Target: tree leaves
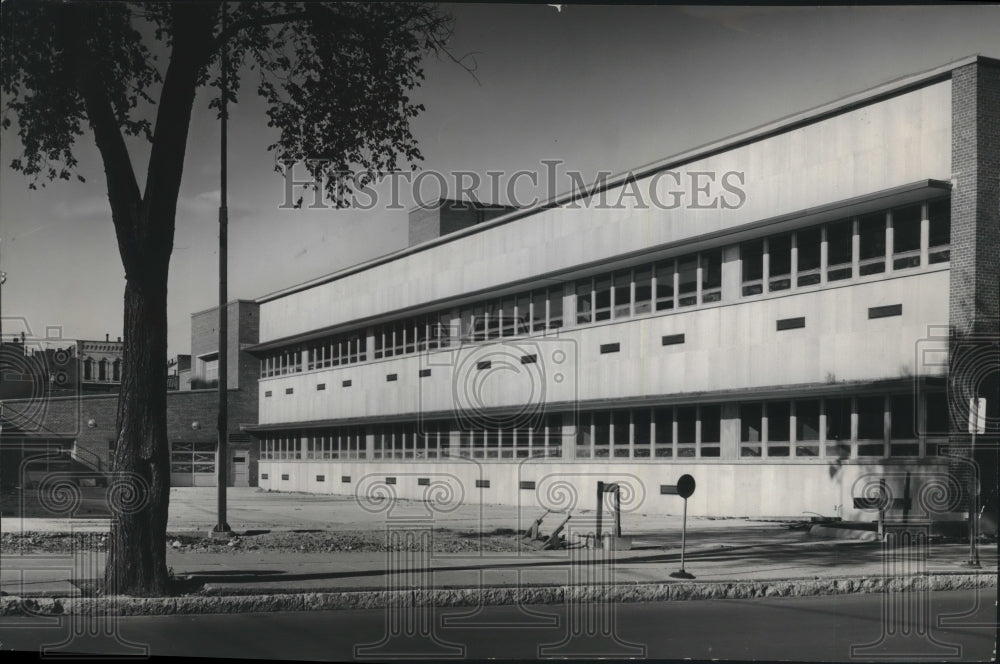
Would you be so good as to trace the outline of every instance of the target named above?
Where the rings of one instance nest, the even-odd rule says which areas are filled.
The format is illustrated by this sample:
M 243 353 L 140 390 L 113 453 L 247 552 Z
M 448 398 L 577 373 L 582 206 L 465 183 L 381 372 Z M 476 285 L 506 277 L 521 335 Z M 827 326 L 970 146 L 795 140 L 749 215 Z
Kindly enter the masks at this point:
M 413 3 L 367 3 L 259 2 L 227 3 L 227 34 L 221 34 L 221 3 L 217 5 L 210 44 L 175 43 L 176 13 L 167 2 L 126 3 L 122 2 L 85 3 L 85 21 L 60 1 L 12 0 L 2 3 L 3 45 L 0 54 L 0 90 L 4 96 L 3 129 L 16 128 L 24 152 L 9 165 L 29 177 L 33 187 L 52 179 L 70 179 L 78 165 L 72 149 L 88 118 L 77 82 L 82 67 L 99 76 L 121 133 L 153 141 L 152 113 L 159 102 L 162 80 L 157 55 L 178 48 L 207 53 L 196 82 L 220 90 L 220 54 L 223 43 L 229 50 L 229 103 L 238 102 L 241 72 L 253 71 L 258 78 L 256 91 L 267 102 L 267 125 L 278 130 L 278 138 L 270 147 L 278 164 L 303 163 L 315 180 L 324 182 L 331 205 L 345 205 L 361 173 L 368 182 L 399 168 L 400 161 L 412 168 L 422 159 L 409 122 L 425 109 L 408 95 L 423 79 L 422 58 L 429 53 L 446 53 L 453 20 L 435 7 Z M 74 32 L 85 47 L 74 51 L 57 35 Z M 210 101 L 210 108 L 221 108 L 218 91 Z

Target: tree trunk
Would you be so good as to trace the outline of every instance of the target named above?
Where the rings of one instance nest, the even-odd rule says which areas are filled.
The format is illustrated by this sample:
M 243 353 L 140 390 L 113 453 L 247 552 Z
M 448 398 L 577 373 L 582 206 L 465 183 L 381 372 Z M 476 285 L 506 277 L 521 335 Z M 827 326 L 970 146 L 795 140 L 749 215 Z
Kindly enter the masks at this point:
M 142 274 L 127 279 L 124 297 L 124 355 L 122 383 L 118 407 L 118 438 L 113 461 L 113 477 L 109 487 L 112 521 L 105 578 L 105 593 L 149 596 L 168 595 L 169 583 L 166 562 L 166 532 L 170 483 L 169 451 L 166 428 L 167 282 L 167 264 L 159 260 L 149 260 Z

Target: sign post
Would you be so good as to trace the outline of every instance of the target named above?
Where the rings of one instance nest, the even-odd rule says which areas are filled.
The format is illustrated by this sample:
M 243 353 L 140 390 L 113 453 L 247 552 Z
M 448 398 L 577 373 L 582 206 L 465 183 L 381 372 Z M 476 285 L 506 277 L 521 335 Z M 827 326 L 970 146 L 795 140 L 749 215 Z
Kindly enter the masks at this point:
M 975 471 L 970 474 L 969 487 L 969 521 L 968 525 L 969 537 L 969 560 L 966 566 L 974 568 L 981 568 L 977 547 L 978 527 L 978 492 L 979 488 Z M 975 452 L 976 436 L 985 433 L 986 415 L 987 402 L 985 398 L 972 397 L 969 401 L 969 416 L 968 431 L 971 435 L 970 455 L 973 469 L 976 469 L 975 458 Z
M 679 477 L 677 485 L 665 485 L 661 486 L 661 494 L 674 495 L 679 495 L 684 499 L 682 529 L 682 537 L 681 566 L 679 571 L 670 574 L 671 578 L 694 579 L 694 575 L 688 573 L 685 569 L 686 537 L 686 526 L 687 500 L 695 491 L 696 483 L 694 479 L 691 475 L 686 474 Z

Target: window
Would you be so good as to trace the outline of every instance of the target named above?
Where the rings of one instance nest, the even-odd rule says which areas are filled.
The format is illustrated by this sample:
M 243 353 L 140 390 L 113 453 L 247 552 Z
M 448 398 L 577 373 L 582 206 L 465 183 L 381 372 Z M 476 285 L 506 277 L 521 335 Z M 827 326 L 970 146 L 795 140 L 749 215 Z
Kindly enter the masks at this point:
M 950 233 L 951 225 L 950 212 L 951 206 L 950 199 L 947 198 L 930 202 L 928 206 L 929 230 L 929 246 L 928 263 L 933 264 L 950 261 Z
M 742 276 L 742 296 L 751 296 L 763 293 L 763 239 L 742 243 L 740 249 Z
M 700 259 L 702 274 L 702 281 L 701 285 L 702 293 L 701 298 L 702 303 L 716 302 L 721 300 L 721 274 L 722 254 L 721 250 L 707 251 L 700 254 Z
M 548 295 L 548 306 L 549 310 L 548 329 L 552 330 L 557 329 L 562 327 L 563 319 L 563 290 L 562 286 L 557 286 L 549 288 Z
M 613 435 L 613 443 L 614 447 L 613 452 L 613 457 L 630 457 L 631 423 L 630 411 L 626 410 L 614 411 L 612 421 L 614 430 Z
M 771 292 L 786 290 L 791 287 L 791 256 L 792 238 L 789 234 L 769 238 L 768 243 L 769 268 L 768 273 L 768 287 Z
M 943 392 L 931 392 L 926 395 L 926 407 L 925 405 L 926 419 L 924 429 L 925 434 L 929 437 L 948 437 L 950 428 L 948 400 L 947 399 L 947 394 Z
M 531 330 L 531 293 L 524 293 L 516 297 L 516 318 L 514 334 L 519 335 L 528 334 Z
M 700 457 L 720 457 L 721 425 L 721 407 L 717 405 L 704 405 L 699 408 L 699 413 L 701 426 Z
M 89 358 L 84 361 L 84 380 L 88 381 L 92 380 L 93 372 L 93 360 Z
M 800 287 L 814 285 L 821 282 L 821 243 L 822 229 L 818 227 L 796 232 L 797 273 L 796 286 Z
M 108 363 L 107 360 L 102 358 L 98 364 L 98 380 L 103 381 L 107 381 L 107 367 Z M 217 367 L 216 369 L 216 377 L 217 375 Z M 207 368 L 206 370 L 206 377 L 207 375 Z
M 302 370 L 302 351 L 297 348 L 295 349 L 284 349 L 273 351 L 262 360 L 261 365 L 261 377 L 268 377 L 284 375 L 301 372 Z M 214 375 L 216 380 L 218 371 L 217 366 L 217 357 L 212 361 L 215 362 Z M 207 361 L 202 365 L 207 368 L 208 363 Z
M 938 438 L 941 442 L 927 440 L 925 454 L 930 457 L 938 454 L 938 444 L 948 445 L 947 439 L 950 428 L 947 394 L 943 392 L 931 392 L 925 396 L 925 421 L 923 431 L 928 439 Z
M 858 221 L 858 227 L 860 254 L 859 273 L 861 277 L 885 272 L 886 240 L 886 213 L 878 212 L 860 217 Z
M 740 457 L 760 457 L 762 453 L 762 407 L 760 403 L 740 404 Z
M 858 443 L 857 455 L 861 457 L 872 456 L 884 456 L 884 447 L 885 425 L 884 399 L 881 395 L 872 397 L 857 397 L 857 409 L 858 429 L 857 433 Z
M 767 431 L 767 457 L 788 457 L 790 453 L 790 402 L 778 401 L 766 403 Z
M 687 406 L 685 407 L 677 407 L 675 410 L 675 416 L 677 428 L 677 457 L 692 457 L 696 456 L 696 433 L 697 411 L 695 406 Z
M 514 336 L 516 331 L 515 306 L 515 298 L 504 298 L 500 303 L 498 310 L 498 322 L 499 336 L 505 338 Z
M 674 309 L 674 261 L 664 261 L 656 264 L 655 268 L 656 284 L 656 311 Z
M 828 398 L 823 401 L 826 417 L 826 430 L 825 434 L 826 446 L 825 453 L 827 457 L 846 458 L 851 455 L 851 441 L 852 437 L 851 426 L 852 410 L 850 398 Z
M 890 400 L 890 414 L 891 418 L 890 429 L 890 456 L 915 456 L 919 455 L 918 429 L 914 407 L 914 395 L 909 394 L 893 395 Z
M 488 317 L 488 312 L 486 304 L 478 304 L 473 306 L 472 311 L 472 322 L 471 327 L 472 331 L 471 338 L 474 341 L 483 341 L 487 339 Z
M 577 324 L 584 324 L 593 322 L 592 291 L 592 280 L 586 279 L 577 282 Z
M 633 426 L 634 434 L 634 458 L 649 458 L 651 446 L 651 411 L 648 409 L 639 409 L 634 412 L 634 422 Z
M 635 293 L 634 311 L 636 315 L 648 313 L 652 310 L 652 266 L 648 265 L 637 268 L 634 273 Z
M 597 412 L 593 414 L 594 432 L 594 458 L 605 458 L 609 456 L 610 436 L 610 426 L 611 420 L 609 412 Z
M 560 458 L 562 455 L 562 417 L 557 414 L 553 414 L 546 417 L 547 436 L 546 441 L 546 453 L 549 458 Z M 533 445 L 537 444 L 533 441 Z
M 674 456 L 673 451 L 674 433 L 673 435 L 673 409 L 668 407 L 654 409 L 653 412 L 655 431 L 655 456 L 661 458 L 668 458 Z
M 626 318 L 632 316 L 631 287 L 631 271 L 619 271 L 614 274 L 613 281 L 614 290 L 613 297 L 613 310 L 615 319 L 622 318 Z
M 903 208 L 899 208 L 892 211 L 893 246 L 893 269 L 898 270 L 920 266 L 920 246 L 922 206 L 918 204 Z
M 594 310 L 595 314 L 594 321 L 610 320 L 611 316 L 611 285 L 612 281 L 610 276 L 601 276 L 594 279 Z
M 819 456 L 820 425 L 819 427 L 820 404 L 819 400 L 804 400 L 795 402 L 795 438 L 796 442 L 795 451 L 795 457 L 814 457 Z
M 697 255 L 681 257 L 677 262 L 678 282 L 678 307 L 691 306 L 697 304 L 697 273 L 698 259 Z
M 834 281 L 852 278 L 853 269 L 853 220 L 847 219 L 826 226 L 827 248 L 827 281 Z

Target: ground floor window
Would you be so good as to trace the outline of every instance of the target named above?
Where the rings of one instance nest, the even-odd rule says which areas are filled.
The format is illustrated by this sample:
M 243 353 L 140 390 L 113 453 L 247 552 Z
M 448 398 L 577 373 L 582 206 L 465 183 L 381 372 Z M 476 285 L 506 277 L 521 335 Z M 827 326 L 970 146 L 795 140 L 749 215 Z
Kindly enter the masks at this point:
M 676 458 L 719 457 L 721 452 L 721 407 L 717 404 L 678 406 L 586 412 L 580 413 L 576 432 L 576 458 Z
M 215 483 L 216 442 L 172 442 L 171 447 L 171 484 L 175 486 L 210 486 Z
M 922 443 L 925 455 L 935 455 L 938 444 L 947 440 L 947 412 L 945 392 L 933 392 L 922 395 L 912 393 L 867 395 L 796 400 L 780 400 L 744 403 L 739 405 L 740 457 L 805 457 L 862 458 L 920 456 Z

